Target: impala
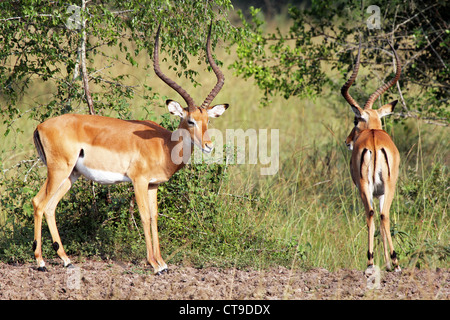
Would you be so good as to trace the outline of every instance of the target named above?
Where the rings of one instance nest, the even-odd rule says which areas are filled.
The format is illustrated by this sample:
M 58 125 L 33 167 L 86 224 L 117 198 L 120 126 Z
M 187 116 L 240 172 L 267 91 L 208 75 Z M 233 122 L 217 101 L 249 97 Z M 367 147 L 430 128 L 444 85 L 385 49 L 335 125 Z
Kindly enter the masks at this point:
M 401 271 L 391 238 L 389 212 L 394 195 L 396 183 L 398 177 L 400 157 L 397 148 L 387 132 L 382 129 L 381 118 L 392 113 L 396 104 L 397 100 L 382 106 L 376 110 L 372 110 L 373 102 L 398 81 L 401 73 L 401 67 L 398 55 L 390 43 L 389 44 L 394 54 L 396 63 L 396 74 L 393 79 L 376 90 L 369 98 L 362 109 L 351 96 L 348 91 L 356 78 L 360 64 L 361 44 L 360 42 L 354 70 L 350 78 L 344 85 L 341 90 L 342 95 L 350 105 L 355 115 L 354 122 L 355 126 L 346 140 L 346 144 L 352 152 L 350 163 L 351 178 L 358 189 L 365 209 L 368 231 L 368 267 L 365 273 L 371 273 L 374 261 L 373 249 L 375 228 L 374 219 L 373 198 L 379 198 L 381 223 L 380 230 L 384 248 L 384 254 L 387 270 L 391 269 L 390 257 L 396 271 Z
M 67 114 L 49 119 L 38 125 L 34 133 L 34 142 L 40 158 L 47 167 L 47 179 L 33 200 L 35 227 L 33 250 L 40 271 L 46 271 L 41 248 L 41 232 L 42 218 L 44 214 L 50 230 L 54 249 L 63 261 L 65 267 L 73 267 L 63 248 L 55 220 L 55 211 L 57 204 L 81 175 L 90 180 L 103 184 L 114 184 L 124 182 L 132 182 L 144 230 L 147 252 L 147 259 L 157 275 L 168 269 L 161 256 L 157 226 L 157 195 L 158 185 L 169 180 L 171 176 L 185 165 L 186 161 L 174 163 L 173 155 L 188 159 L 192 152 L 191 144 L 195 144 L 207 153 L 211 152 L 213 145 L 207 132 L 208 119 L 218 117 L 228 108 L 228 104 L 221 104 L 210 107 L 212 101 L 224 85 L 224 76 L 213 59 L 211 52 L 211 25 L 209 29 L 206 46 L 207 59 L 217 78 L 217 83 L 199 108 L 184 89 L 162 73 L 159 64 L 159 26 L 155 37 L 154 54 L 154 70 L 158 77 L 180 94 L 188 106 L 184 108 L 177 102 L 170 100 L 166 101 L 169 112 L 181 118 L 178 129 L 172 132 L 151 121 L 129 121 L 92 115 Z M 189 133 L 180 135 L 179 131 Z

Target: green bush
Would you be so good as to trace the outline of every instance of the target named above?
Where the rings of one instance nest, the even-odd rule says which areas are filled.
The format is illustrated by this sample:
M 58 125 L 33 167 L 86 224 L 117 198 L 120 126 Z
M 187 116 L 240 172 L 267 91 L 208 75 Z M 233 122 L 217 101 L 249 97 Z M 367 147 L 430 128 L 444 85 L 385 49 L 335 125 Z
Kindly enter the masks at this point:
M 56 220 L 63 244 L 68 254 L 85 256 L 98 255 L 102 257 L 135 259 L 145 257 L 145 243 L 137 205 L 134 205 L 134 193 L 131 184 L 124 184 L 112 186 L 102 186 L 80 178 L 68 193 L 60 202 L 56 210 Z M 207 232 L 214 229 L 215 205 L 217 201 L 217 182 L 225 177 L 224 165 L 214 164 L 200 164 L 198 165 L 189 165 L 178 173 L 167 183 L 160 185 L 158 194 L 160 215 L 159 226 L 162 238 L 169 237 L 174 244 L 183 244 L 198 233 Z M 1 199 L 2 211 L 6 218 L 1 230 L 2 236 L 0 242 L 0 257 L 2 261 L 19 262 L 28 261 L 32 258 L 31 247 L 33 240 L 33 228 L 34 220 L 31 199 L 38 191 L 44 180 L 38 177 L 33 183 L 24 182 L 20 176 L 1 180 L 1 186 L 7 193 Z M 50 235 L 44 221 L 43 228 L 44 244 L 49 244 Z M 55 254 L 45 250 L 45 256 L 50 257 Z

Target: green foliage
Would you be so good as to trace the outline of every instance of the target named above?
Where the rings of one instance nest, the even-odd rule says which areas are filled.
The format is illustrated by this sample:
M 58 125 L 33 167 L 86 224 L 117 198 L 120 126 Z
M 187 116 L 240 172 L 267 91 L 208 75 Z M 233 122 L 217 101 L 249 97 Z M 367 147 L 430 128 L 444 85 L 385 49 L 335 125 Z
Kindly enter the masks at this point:
M 410 178 L 407 183 L 403 184 L 400 190 L 401 195 L 404 197 L 407 210 L 407 214 L 421 216 L 423 212 L 431 209 L 435 206 L 437 201 L 441 198 L 443 192 L 445 194 L 450 182 L 450 179 L 448 173 L 448 168 L 437 163 L 431 170 L 431 171 L 427 177 L 423 177 L 419 175 L 410 167 L 408 174 Z
M 60 202 L 56 211 L 57 223 L 66 251 L 72 255 L 90 256 L 94 255 L 113 258 L 132 259 L 145 258 L 145 243 L 139 214 L 134 202 L 133 187 L 128 184 L 113 186 L 97 185 L 80 178 L 70 191 Z M 212 229 L 215 219 L 215 205 L 218 196 L 214 187 L 218 187 L 217 179 L 224 179 L 224 168 L 220 165 L 208 165 L 190 165 L 184 170 L 176 174 L 170 181 L 159 188 L 160 231 L 163 238 L 170 239 L 173 247 L 194 239 L 196 234 L 205 228 Z M 9 196 L 1 198 L 2 211 L 6 218 L 1 230 L 2 238 L 0 242 L 0 258 L 5 261 L 28 261 L 32 258 L 31 249 L 34 219 L 31 201 L 43 182 L 42 177 L 31 183 L 22 181 L 23 177 L 12 177 L 1 181 L 1 187 Z M 45 243 L 49 245 L 50 236 L 44 224 L 43 228 Z M 43 251 L 53 257 L 54 253 Z
M 246 79 L 254 77 L 258 86 L 265 93 L 261 102 L 265 105 L 270 103 L 270 97 L 279 92 L 286 99 L 292 96 L 307 97 L 311 97 L 321 92 L 322 87 L 325 83 L 326 78 L 321 66 L 320 59 L 316 59 L 312 51 L 307 52 L 298 42 L 296 47 L 289 46 L 288 40 L 292 40 L 292 36 L 284 36 L 278 27 L 276 34 L 264 36 L 262 25 L 265 23 L 260 14 L 260 10 L 250 7 L 251 21 L 250 23 L 245 20 L 242 11 L 238 13 L 245 27 L 241 29 L 242 37 L 249 39 L 243 42 L 240 38 L 234 41 L 238 44 L 236 50 L 238 58 L 230 67 L 235 69 L 237 75 L 240 75 Z M 302 35 L 310 39 L 301 38 L 301 41 L 311 41 L 309 34 L 304 32 Z
M 448 187 L 450 180 L 447 167 L 437 163 L 430 170 L 426 176 L 419 175 L 411 168 L 407 174 L 408 179 L 400 185 L 399 193 L 404 203 L 401 214 L 414 221 L 419 221 L 410 230 L 401 231 L 393 230 L 394 234 L 399 234 L 401 249 L 408 258 L 408 262 L 411 266 L 424 267 L 431 265 L 435 265 L 438 261 L 448 261 L 450 254 L 450 248 L 446 243 L 438 240 L 449 236 L 440 232 L 448 228 L 448 222 L 445 214 L 448 204 Z
M 368 29 L 367 22 L 372 13 L 366 12 L 369 2 L 362 9 L 360 0 L 351 1 L 312 1 L 308 8 L 302 9 L 292 5 L 289 9 L 289 20 L 291 26 L 288 32 L 281 32 L 278 27 L 275 33 L 264 33 L 265 25 L 259 10 L 250 8 L 250 22 L 240 13 L 241 20 L 245 27 L 253 32 L 244 35 L 248 40 L 237 43 L 238 58 L 232 66 L 236 73 L 246 79 L 253 77 L 264 94 L 261 102 L 266 105 L 272 96 L 278 94 L 287 99 L 292 96 L 304 97 L 322 93 L 322 88 L 331 87 L 332 92 L 337 92 L 353 67 L 359 34 L 362 34 L 363 53 L 362 66 L 373 66 L 368 77 L 360 75 L 353 91 L 361 104 L 371 92 L 392 76 L 392 58 L 386 54 L 387 41 L 391 41 L 398 52 L 403 66 L 401 86 L 405 102 L 400 113 L 404 117 L 417 116 L 448 125 L 450 114 L 448 98 L 448 85 L 450 81 L 449 58 L 450 33 L 445 22 L 449 20 L 450 5 L 448 1 L 433 0 L 425 1 L 379 1 L 375 4 L 380 8 L 380 29 Z M 398 99 L 398 94 L 394 88 L 383 99 Z M 325 74 L 323 68 L 325 64 L 338 71 L 338 79 L 335 73 L 329 72 Z M 360 98 L 360 92 L 365 92 L 364 96 Z
M 162 23 L 161 42 L 161 51 L 166 52 L 173 62 L 169 68 L 174 69 L 179 77 L 184 76 L 196 84 L 197 73 L 188 67 L 190 56 L 198 56 L 200 61 L 204 56 L 204 48 L 208 25 L 213 21 L 212 43 L 214 47 L 219 39 L 226 40 L 235 30 L 227 19 L 227 12 L 233 8 L 229 0 L 221 0 L 201 2 L 192 0 L 175 3 L 163 0 L 155 1 L 88 1 L 85 13 L 80 9 L 81 1 L 64 1 L 52 2 L 38 0 L 4 1 L 0 3 L 0 114 L 6 127 L 5 135 L 12 131 L 20 118 L 25 117 L 39 121 L 68 112 L 87 112 L 85 93 L 81 80 L 80 59 L 79 51 L 81 47 L 83 30 L 87 33 L 86 47 L 87 69 L 91 94 L 94 101 L 95 113 L 108 115 L 112 113 L 128 119 L 130 115 L 130 102 L 136 95 L 136 88 L 143 86 L 146 91 L 146 99 L 160 98 L 153 93 L 150 86 L 143 84 L 134 85 L 131 80 L 132 74 L 124 72 L 120 73 L 107 71 L 117 64 L 137 67 L 137 57 L 141 52 L 152 55 L 153 50 L 154 34 L 158 24 Z M 50 98 L 42 102 L 34 102 L 26 109 L 22 103 L 24 97 L 30 94 L 29 85 L 40 81 L 55 89 Z M 82 30 L 76 27 L 80 19 L 86 19 L 86 28 Z M 120 54 L 108 54 L 112 48 L 119 50 Z M 145 69 L 152 69 L 152 63 L 139 67 Z M 76 10 L 82 18 L 76 17 Z

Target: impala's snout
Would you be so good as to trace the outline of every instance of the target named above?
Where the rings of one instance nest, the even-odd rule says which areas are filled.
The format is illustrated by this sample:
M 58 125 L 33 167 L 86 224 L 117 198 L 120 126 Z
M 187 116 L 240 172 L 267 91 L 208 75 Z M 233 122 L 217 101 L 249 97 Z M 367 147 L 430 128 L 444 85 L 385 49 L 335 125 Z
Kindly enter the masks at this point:
M 205 143 L 203 148 L 202 149 L 203 152 L 206 153 L 211 153 L 212 149 L 213 151 L 214 146 L 212 142 L 207 142 L 209 143 Z
M 349 151 L 350 149 L 350 151 L 353 150 L 353 142 L 347 142 L 346 140 L 346 145 Z
M 205 126 L 203 136 L 203 142 L 202 151 L 205 153 L 211 153 L 214 147 L 214 145 L 209 134 L 207 126 Z
M 351 150 L 349 151 L 353 150 L 353 138 L 352 140 L 349 136 L 345 141 L 346 147 L 347 145 L 348 150 Z
M 345 143 L 349 151 L 353 150 L 354 140 L 355 135 L 356 131 L 356 125 L 352 130 L 347 138 L 346 137 Z

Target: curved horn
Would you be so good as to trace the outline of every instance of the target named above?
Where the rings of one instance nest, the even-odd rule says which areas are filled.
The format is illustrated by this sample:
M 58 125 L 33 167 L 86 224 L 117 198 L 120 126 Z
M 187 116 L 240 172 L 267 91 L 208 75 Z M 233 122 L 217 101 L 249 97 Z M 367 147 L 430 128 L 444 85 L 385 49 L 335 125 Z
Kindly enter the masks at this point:
M 361 35 L 360 38 L 358 52 L 353 72 L 351 76 L 347 82 L 345 83 L 341 89 L 341 93 L 342 95 L 351 106 L 355 106 L 359 108 L 360 108 L 357 102 L 352 98 L 348 92 L 349 89 L 352 85 L 358 73 L 360 64 L 361 44 Z
M 207 40 L 206 51 L 208 60 L 217 78 L 217 82 L 215 86 L 211 91 L 204 101 L 201 106 L 203 108 L 207 108 L 210 104 L 212 101 L 220 91 L 224 84 L 225 78 L 224 76 L 215 62 L 212 56 L 211 51 L 211 34 L 212 24 L 211 22 L 209 29 L 208 37 Z
M 366 103 L 364 107 L 364 109 L 371 109 L 373 104 L 379 96 L 385 92 L 391 87 L 399 80 L 401 73 L 401 64 L 398 56 L 395 50 L 389 41 L 388 43 L 394 53 L 395 58 L 397 67 L 396 74 L 394 78 L 388 83 L 383 85 L 374 92 L 369 98 Z
M 195 105 L 194 101 L 190 95 L 179 85 L 164 74 L 161 70 L 159 64 L 159 37 L 161 25 L 160 23 L 155 38 L 154 53 L 154 57 L 153 61 L 154 65 L 154 70 L 158 77 L 162 80 L 169 86 L 181 95 L 186 102 L 188 106 L 189 107 L 193 107 Z

